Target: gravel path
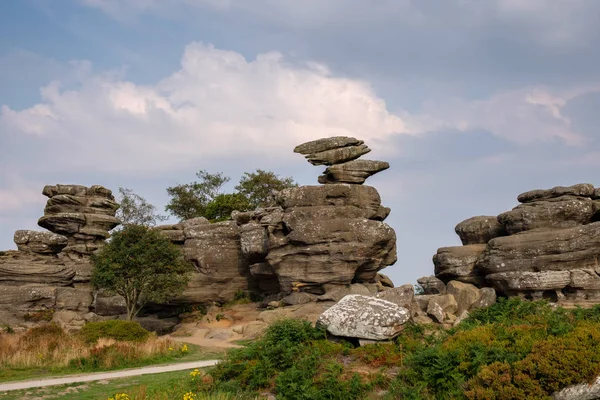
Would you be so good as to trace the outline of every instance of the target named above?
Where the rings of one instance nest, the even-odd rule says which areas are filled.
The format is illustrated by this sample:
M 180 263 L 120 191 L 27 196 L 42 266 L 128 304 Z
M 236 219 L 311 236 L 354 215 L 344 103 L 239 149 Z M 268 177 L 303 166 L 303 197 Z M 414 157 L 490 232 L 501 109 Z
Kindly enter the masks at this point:
M 58 385 L 112 379 L 151 374 L 161 373 L 213 366 L 219 362 L 219 360 L 207 360 L 205 361 L 199 361 L 183 363 L 132 369 L 110 372 L 93 373 L 87 374 L 65 376 L 60 378 L 33 380 L 0 384 L 0 392 Z

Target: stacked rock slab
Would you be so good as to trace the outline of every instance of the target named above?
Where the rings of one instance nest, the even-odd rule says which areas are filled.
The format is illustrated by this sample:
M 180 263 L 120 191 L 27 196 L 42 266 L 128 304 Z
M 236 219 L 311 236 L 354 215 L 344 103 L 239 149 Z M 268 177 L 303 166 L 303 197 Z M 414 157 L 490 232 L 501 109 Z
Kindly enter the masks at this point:
M 39 225 L 52 232 L 21 230 L 15 232 L 14 239 L 19 251 L 8 251 L 0 253 L 0 324 L 3 320 L 10 325 L 24 318 L 31 319 L 32 315 L 49 310 L 57 315 L 64 311 L 73 314 L 70 318 L 71 322 L 76 319 L 82 324 L 84 315 L 88 315 L 93 300 L 92 291 L 89 282 L 91 271 L 89 256 L 102 245 L 109 235 L 108 231 L 120 223 L 114 216 L 118 206 L 109 190 L 101 186 L 88 187 L 77 185 L 56 185 L 44 187 L 43 194 L 50 198 L 47 203 L 43 217 L 39 221 Z
M 600 190 L 589 184 L 579 184 L 568 187 L 557 187 L 546 190 L 534 190 L 519 195 L 518 200 L 521 204 L 511 210 L 494 217 L 474 217 L 459 223 L 455 229 L 464 246 L 440 248 L 434 258 L 436 276 L 444 282 L 455 279 L 464 282 L 475 283 L 478 287 L 493 286 L 499 294 L 529 298 L 545 297 L 554 300 L 600 302 L 600 221 Z
M 232 215 L 240 228 L 242 251 L 249 261 L 251 273 L 263 291 L 281 292 L 284 296 L 296 291 L 317 295 L 336 292 L 357 283 L 370 285 L 372 291 L 377 292 L 379 286 L 377 272 L 396 261 L 396 236 L 392 228 L 382 222 L 388 216 L 390 209 L 382 206 L 380 196 L 375 188 L 361 185 L 368 176 L 388 167 L 387 162 L 355 160 L 371 150 L 360 140 L 348 137 L 332 137 L 305 143 L 296 147 L 294 151 L 305 155 L 311 164 L 329 166 L 320 181 L 327 184 L 320 186 L 305 186 L 286 189 L 276 194 L 277 207 Z M 301 301 L 295 296 L 293 301 Z M 300 300 L 305 301 L 308 295 Z

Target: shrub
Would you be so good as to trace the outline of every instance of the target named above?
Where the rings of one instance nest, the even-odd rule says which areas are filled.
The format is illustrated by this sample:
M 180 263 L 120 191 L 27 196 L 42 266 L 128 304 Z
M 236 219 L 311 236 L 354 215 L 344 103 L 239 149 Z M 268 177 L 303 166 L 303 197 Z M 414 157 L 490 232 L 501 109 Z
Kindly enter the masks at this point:
M 111 320 L 107 321 L 90 322 L 81 329 L 80 333 L 86 342 L 91 343 L 95 342 L 100 338 L 109 338 L 120 341 L 143 342 L 149 337 L 150 333 L 146 330 L 137 322 L 120 320 Z
M 52 320 L 54 312 L 53 310 L 42 310 L 44 311 L 39 311 L 30 313 L 26 313 L 23 317 L 25 321 L 36 322 L 49 322 Z

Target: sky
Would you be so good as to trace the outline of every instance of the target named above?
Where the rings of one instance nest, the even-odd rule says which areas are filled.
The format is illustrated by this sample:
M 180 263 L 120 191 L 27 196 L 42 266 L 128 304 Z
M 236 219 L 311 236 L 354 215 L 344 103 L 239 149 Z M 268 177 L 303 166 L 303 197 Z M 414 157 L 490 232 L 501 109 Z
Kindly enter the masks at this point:
M 516 195 L 527 190 L 580 183 L 600 184 L 600 1 L 594 0 L 17 0 L 0 2 L 0 249 L 16 248 L 12 240 L 16 229 L 36 229 L 46 200 L 41 193 L 44 184 L 100 184 L 116 192 L 119 187 L 129 188 L 163 210 L 168 200 L 165 188 L 194 180 L 196 171 L 222 172 L 232 179 L 226 190 L 231 190 L 243 173 L 265 168 L 305 185 L 315 184 L 323 168 L 312 166 L 292 149 L 300 143 L 328 136 L 350 136 L 362 139 L 373 151 L 362 158 L 389 161 L 391 168 L 366 181 L 380 191 L 382 203 L 393 210 L 386 221 L 397 233 L 398 262 L 383 271 L 399 285 L 433 273 L 432 255 L 441 247 L 461 244 L 453 229 L 461 221 L 474 215 L 497 215 L 517 205 Z

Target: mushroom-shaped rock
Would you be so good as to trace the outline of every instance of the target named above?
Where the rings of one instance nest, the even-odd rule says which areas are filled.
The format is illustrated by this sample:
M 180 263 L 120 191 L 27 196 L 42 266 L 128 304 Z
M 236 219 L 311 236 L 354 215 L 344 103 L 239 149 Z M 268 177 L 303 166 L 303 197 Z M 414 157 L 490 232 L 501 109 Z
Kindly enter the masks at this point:
M 361 160 L 354 160 L 345 163 L 329 166 L 319 178 L 318 181 L 322 184 L 344 183 L 357 184 L 363 184 L 367 178 L 379 172 L 389 168 L 389 163 L 383 161 Z
M 368 146 L 364 145 L 362 140 L 349 137 L 332 137 L 330 138 L 325 138 L 305 143 L 298 146 L 294 149 L 294 152 L 303 154 L 312 165 L 331 165 L 344 163 L 355 159 L 371 151 Z
M 318 317 L 317 324 L 325 327 L 331 335 L 374 340 L 388 340 L 393 338 L 401 332 L 405 323 L 410 319 L 410 311 L 389 301 L 361 295 L 348 295 Z

